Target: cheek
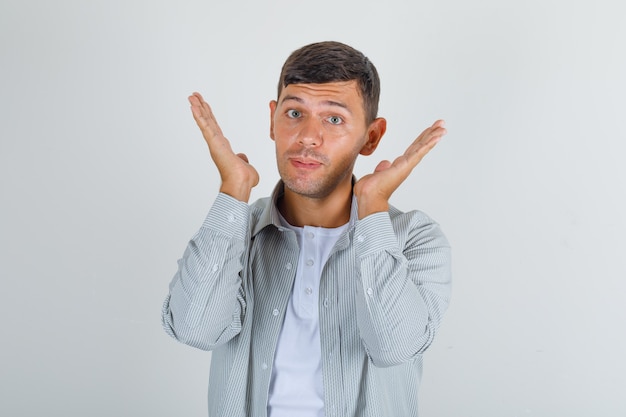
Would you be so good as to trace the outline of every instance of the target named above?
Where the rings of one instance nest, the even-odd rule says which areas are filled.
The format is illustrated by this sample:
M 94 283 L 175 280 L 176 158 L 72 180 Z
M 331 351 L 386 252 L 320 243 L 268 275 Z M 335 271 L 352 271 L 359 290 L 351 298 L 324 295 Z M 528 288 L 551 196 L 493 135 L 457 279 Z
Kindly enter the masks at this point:
M 333 141 L 329 141 L 336 145 L 347 153 L 359 153 L 361 149 L 366 143 L 366 139 L 363 132 L 346 131 L 339 134 L 335 137 Z
M 292 137 L 296 136 L 296 133 L 294 127 L 289 125 L 285 123 L 276 123 L 274 126 L 274 139 L 277 143 L 280 142 L 284 143 L 290 141 Z
M 287 153 L 294 150 L 294 143 L 286 138 L 278 132 L 276 132 L 274 140 L 275 150 L 277 159 L 279 159 Z

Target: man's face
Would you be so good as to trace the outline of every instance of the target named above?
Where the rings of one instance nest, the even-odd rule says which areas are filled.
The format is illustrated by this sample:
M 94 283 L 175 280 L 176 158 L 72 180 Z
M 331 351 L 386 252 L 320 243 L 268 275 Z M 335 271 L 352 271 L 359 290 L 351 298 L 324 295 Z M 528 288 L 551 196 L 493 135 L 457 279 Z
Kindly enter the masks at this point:
M 368 154 L 373 152 L 381 135 L 372 134 L 372 127 L 367 125 L 363 103 L 356 80 L 349 81 L 318 84 L 291 84 L 283 89 L 278 100 L 270 102 L 271 116 L 271 125 L 270 136 L 275 141 L 278 170 L 286 188 L 297 194 L 313 198 L 323 198 L 328 196 L 341 184 L 350 183 L 355 160 L 359 154 Z

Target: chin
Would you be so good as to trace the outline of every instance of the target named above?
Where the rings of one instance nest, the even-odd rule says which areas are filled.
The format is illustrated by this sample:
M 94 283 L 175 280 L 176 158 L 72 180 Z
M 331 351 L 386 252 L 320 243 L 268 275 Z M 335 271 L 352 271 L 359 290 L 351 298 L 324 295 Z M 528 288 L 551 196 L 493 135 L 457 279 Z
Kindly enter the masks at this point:
M 293 193 L 304 197 L 313 198 L 323 198 L 329 195 L 334 187 L 329 187 L 329 185 L 320 181 L 306 180 L 295 180 L 287 178 L 282 178 L 286 188 Z

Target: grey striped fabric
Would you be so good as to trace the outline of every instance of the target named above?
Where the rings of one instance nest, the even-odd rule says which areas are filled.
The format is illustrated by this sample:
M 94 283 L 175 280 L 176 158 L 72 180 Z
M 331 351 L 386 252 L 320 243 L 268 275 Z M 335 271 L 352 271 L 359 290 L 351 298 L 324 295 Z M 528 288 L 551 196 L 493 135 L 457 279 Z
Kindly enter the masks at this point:
M 438 224 L 420 211 L 403 213 L 392 207 L 388 213 L 377 213 L 357 221 L 356 199 L 353 199 L 350 225 L 334 247 L 322 273 L 319 294 L 319 311 L 325 410 L 326 417 L 409 417 L 418 415 L 418 390 L 422 372 L 422 354 L 430 346 L 449 302 L 451 286 L 450 247 Z M 209 381 L 209 417 L 266 417 L 269 386 L 276 345 L 295 276 L 299 250 L 295 233 L 281 226 L 274 203 L 283 188 L 280 182 L 272 196 L 248 205 L 223 194 L 218 195 L 201 228 L 192 238 L 178 266 L 162 311 L 163 325 L 167 333 L 181 342 L 197 348 L 213 351 Z

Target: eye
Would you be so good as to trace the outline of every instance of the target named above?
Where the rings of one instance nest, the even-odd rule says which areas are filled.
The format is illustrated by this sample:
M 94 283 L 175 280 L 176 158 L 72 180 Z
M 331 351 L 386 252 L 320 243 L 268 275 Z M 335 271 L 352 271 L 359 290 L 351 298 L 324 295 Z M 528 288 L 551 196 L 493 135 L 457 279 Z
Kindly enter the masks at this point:
M 297 118 L 301 117 L 301 112 L 297 110 L 291 109 L 286 112 L 287 116 L 291 118 Z
M 342 123 L 343 121 L 343 119 L 341 117 L 337 116 L 330 116 L 327 120 L 332 124 L 337 125 Z

